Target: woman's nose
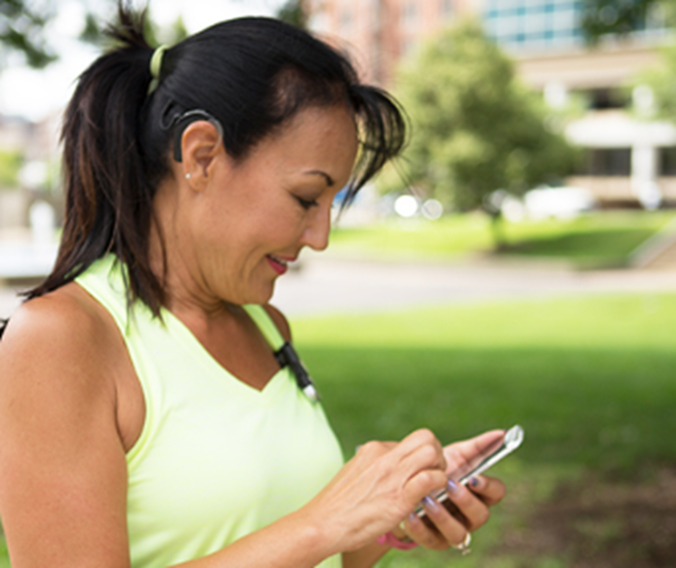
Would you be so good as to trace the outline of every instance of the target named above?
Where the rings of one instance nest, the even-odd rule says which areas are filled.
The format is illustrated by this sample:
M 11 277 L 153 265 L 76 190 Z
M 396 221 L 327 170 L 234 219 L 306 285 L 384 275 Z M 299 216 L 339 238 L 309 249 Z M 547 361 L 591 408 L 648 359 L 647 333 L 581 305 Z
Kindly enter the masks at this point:
M 313 213 L 314 214 L 305 229 L 302 238 L 302 244 L 308 246 L 314 250 L 318 251 L 322 251 L 326 249 L 328 245 L 331 222 L 331 206 L 320 205 Z

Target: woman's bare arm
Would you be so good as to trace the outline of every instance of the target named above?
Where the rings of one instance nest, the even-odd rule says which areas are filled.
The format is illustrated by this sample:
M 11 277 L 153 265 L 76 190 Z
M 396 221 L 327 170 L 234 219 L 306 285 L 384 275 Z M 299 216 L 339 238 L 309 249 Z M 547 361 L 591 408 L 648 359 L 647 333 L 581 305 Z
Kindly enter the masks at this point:
M 124 354 L 116 329 L 76 294 L 61 292 L 33 300 L 15 313 L 0 345 L 0 509 L 14 568 L 95 566 L 103 568 L 127 568 L 130 562 L 126 523 L 127 473 L 120 404 Z M 302 509 L 208 557 L 186 563 L 186 567 L 201 568 L 234 566 L 296 568 L 316 565 L 330 555 L 362 549 L 401 520 L 425 494 L 443 485 L 445 460 L 441 446 L 430 432 L 419 430 L 398 444 L 373 442 L 365 445 L 320 494 Z
M 125 454 L 117 428 L 115 383 L 110 371 L 114 369 L 106 350 L 106 328 L 71 295 L 60 293 L 33 300 L 18 310 L 12 319 L 0 343 L 0 506 L 13 566 L 17 568 L 45 566 L 129 566 L 126 532 L 126 467 Z

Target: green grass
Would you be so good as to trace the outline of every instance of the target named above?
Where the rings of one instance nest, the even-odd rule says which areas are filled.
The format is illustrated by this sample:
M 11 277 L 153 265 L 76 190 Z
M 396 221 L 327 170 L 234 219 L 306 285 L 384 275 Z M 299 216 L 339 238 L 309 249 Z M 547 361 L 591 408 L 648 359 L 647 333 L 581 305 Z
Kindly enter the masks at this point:
M 347 449 L 370 438 L 399 438 L 415 427 L 429 426 L 444 440 L 453 440 L 488 428 L 523 423 L 530 441 L 522 455 L 546 464 L 566 460 L 604 468 L 628 465 L 640 458 L 669 459 L 676 457 L 676 445 L 662 433 L 676 430 L 676 414 L 670 411 L 676 401 L 676 335 L 672 326 L 676 318 L 676 295 L 649 295 L 501 303 L 363 316 L 338 316 L 294 322 L 296 341 L 313 373 L 322 380 L 327 409 Z
M 519 223 L 504 222 L 503 229 L 507 246 L 500 255 L 518 258 L 552 258 L 570 262 L 581 267 L 609 266 L 622 265 L 633 250 L 676 215 L 671 211 L 646 212 L 642 211 L 597 212 L 571 220 L 526 221 Z M 394 220 L 368 227 L 355 229 L 335 229 L 331 238 L 331 250 L 340 253 L 358 253 L 399 258 L 413 255 L 432 258 L 451 257 L 493 250 L 494 244 L 488 217 L 482 214 L 447 216 L 438 221 L 412 220 Z
M 542 556 L 528 561 L 494 551 L 508 530 L 517 530 L 528 522 L 528 514 L 564 481 L 579 479 L 590 472 L 604 479 L 646 480 L 658 464 L 676 464 L 676 444 L 672 441 L 676 426 L 676 382 L 673 375 L 676 368 L 676 294 L 648 294 L 492 303 L 423 309 L 383 314 L 296 319 L 292 323 L 298 349 L 318 382 L 326 410 L 349 459 L 356 445 L 371 439 L 399 439 L 417 427 L 430 427 L 445 443 L 476 434 L 486 429 L 521 424 L 527 433 L 523 448 L 493 470 L 509 484 L 508 498 L 495 511 L 490 523 L 476 534 L 473 554 L 461 558 L 456 552 L 434 553 L 418 549 L 407 553 L 392 552 L 381 564 L 390 568 L 449 566 L 503 568 L 522 566 L 561 568 L 568 566 L 566 558 Z
M 492 428 L 523 424 L 527 440 L 519 452 L 495 468 L 515 491 L 493 521 L 477 535 L 478 553 L 462 559 L 461 566 L 513 566 L 515 559 L 491 556 L 487 551 L 500 541 L 504 526 L 525 522 L 524 515 L 565 480 L 576 479 L 590 471 L 608 478 L 646 479 L 657 464 L 676 463 L 676 447 L 670 434 L 676 430 L 676 383 L 673 378 L 676 367 L 676 295 L 640 295 L 488 304 L 354 317 L 343 316 L 297 320 L 293 325 L 298 347 L 319 383 L 327 412 L 349 458 L 356 445 L 370 439 L 399 439 L 417 427 L 433 428 L 441 440 L 450 442 Z M 384 566 L 445 566 L 453 555 L 420 552 L 410 555 L 393 554 Z M 552 559 L 541 558 L 527 566 L 556 565 Z
M 0 532 L 0 568 L 10 568 L 10 564 L 8 555 L 7 546 L 3 535 Z
M 417 219 L 409 220 L 393 219 L 382 223 L 361 228 L 341 228 L 339 222 L 332 232 L 330 251 L 357 251 L 372 252 L 396 256 L 410 254 L 422 254 L 434 257 L 464 254 L 478 250 L 489 250 L 492 245 L 488 219 L 485 215 L 477 214 L 448 216 L 434 222 Z

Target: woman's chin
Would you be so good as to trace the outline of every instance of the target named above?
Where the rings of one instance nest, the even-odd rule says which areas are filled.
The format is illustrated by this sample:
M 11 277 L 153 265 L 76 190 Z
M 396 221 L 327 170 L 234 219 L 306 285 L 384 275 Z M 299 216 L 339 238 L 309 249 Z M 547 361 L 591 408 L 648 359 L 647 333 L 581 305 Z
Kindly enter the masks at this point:
M 274 293 L 274 281 L 268 285 L 263 285 L 247 290 L 245 294 L 242 295 L 243 301 L 236 303 L 243 304 L 254 304 L 263 305 L 269 303 Z

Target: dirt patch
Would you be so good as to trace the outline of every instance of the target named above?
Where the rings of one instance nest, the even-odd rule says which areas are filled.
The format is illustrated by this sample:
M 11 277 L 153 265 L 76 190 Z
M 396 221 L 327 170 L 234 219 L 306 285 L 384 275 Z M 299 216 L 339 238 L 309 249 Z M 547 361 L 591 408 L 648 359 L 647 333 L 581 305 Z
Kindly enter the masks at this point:
M 543 558 L 558 559 L 562 565 L 571 568 L 671 568 L 676 567 L 676 466 L 658 469 L 650 482 L 636 483 L 604 481 L 588 478 L 581 482 L 560 487 L 552 498 L 527 515 L 525 526 L 510 529 L 497 552 L 524 559 L 519 564 L 524 567 L 540 565 Z

